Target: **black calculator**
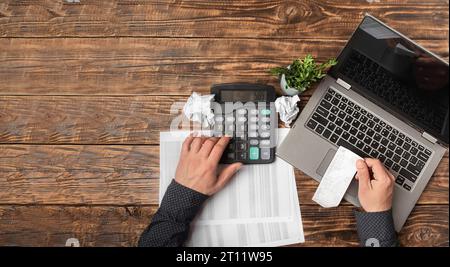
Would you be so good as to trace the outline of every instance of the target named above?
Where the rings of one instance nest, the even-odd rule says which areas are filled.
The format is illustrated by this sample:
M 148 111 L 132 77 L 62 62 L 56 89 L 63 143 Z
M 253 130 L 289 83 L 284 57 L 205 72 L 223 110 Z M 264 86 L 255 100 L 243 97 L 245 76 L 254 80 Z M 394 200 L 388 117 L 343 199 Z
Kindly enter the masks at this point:
M 274 106 L 274 102 L 276 98 L 275 89 L 271 86 L 259 84 L 237 83 L 230 84 L 220 84 L 211 86 L 211 93 L 215 95 L 215 102 L 213 106 L 215 123 L 213 130 L 213 136 L 220 136 L 224 135 L 232 137 L 228 146 L 221 159 L 221 163 L 228 163 L 241 162 L 245 164 L 264 164 L 273 162 L 275 157 L 277 118 Z

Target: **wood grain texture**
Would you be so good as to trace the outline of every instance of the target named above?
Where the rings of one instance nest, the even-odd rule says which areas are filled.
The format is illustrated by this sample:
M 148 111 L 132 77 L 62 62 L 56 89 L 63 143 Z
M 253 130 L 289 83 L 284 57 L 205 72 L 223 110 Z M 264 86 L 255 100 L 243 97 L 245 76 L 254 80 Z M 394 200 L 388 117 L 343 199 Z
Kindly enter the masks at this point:
M 361 20 L 366 12 L 373 14 L 404 33 L 416 39 L 448 39 L 448 0 L 430 0 L 422 1 L 414 0 L 362 1 L 356 0 L 334 1 L 329 0 L 323 1 L 308 0 L 296 1 L 284 1 L 274 0 L 261 2 L 257 0 L 243 1 L 134 1 L 84 0 L 77 4 L 71 4 L 60 0 L 32 1 L 21 1 L 7 0 L 0 3 L 0 36 L 9 37 L 40 37 L 95 36 L 99 37 L 112 36 L 185 37 L 222 37 L 257 38 L 283 38 L 346 39 Z
M 157 146 L 73 145 L 0 145 L 0 204 L 53 204 L 84 205 L 88 204 L 99 205 L 147 205 L 158 204 L 159 179 L 159 150 Z M 419 204 L 448 204 L 448 152 L 437 169 L 433 177 L 419 201 Z M 317 183 L 300 171 L 296 171 L 297 188 L 301 205 L 314 205 L 311 199 L 317 187 Z
M 64 246 L 68 238 L 77 238 L 82 246 L 135 246 L 140 234 L 149 223 L 153 215 L 157 210 L 156 206 L 126 206 L 122 207 L 86 206 L 81 207 L 65 206 L 0 206 L 0 228 L 2 232 L 0 236 L 0 246 Z M 358 241 L 352 206 L 343 206 L 333 209 L 324 209 L 317 206 L 302 205 L 301 209 L 306 243 L 298 244 L 292 246 L 358 246 Z M 402 245 L 423 246 L 448 246 L 448 205 L 422 205 L 415 208 L 406 224 L 400 233 L 399 238 Z
M 159 132 L 170 130 L 172 125 L 178 126 L 178 128 L 188 130 L 199 126 L 195 123 L 190 123 L 182 113 L 182 109 L 188 97 L 176 96 L 124 96 L 118 97 L 100 96 L 0 96 L 0 143 L 41 144 L 148 144 L 159 145 Z M 309 95 L 301 95 L 300 109 L 304 107 L 309 99 Z
M 337 56 L 347 41 L 332 40 L 297 40 L 281 39 L 273 40 L 251 39 L 188 39 L 164 38 L 0 38 L 0 95 L 136 95 L 190 95 L 192 91 L 208 93 L 212 84 L 231 82 L 253 82 L 273 85 L 279 90 L 278 80 L 267 72 L 270 68 L 280 65 L 288 65 L 295 57 L 302 57 L 309 53 L 316 57 L 321 61 Z M 448 40 L 423 40 L 419 43 L 448 60 Z

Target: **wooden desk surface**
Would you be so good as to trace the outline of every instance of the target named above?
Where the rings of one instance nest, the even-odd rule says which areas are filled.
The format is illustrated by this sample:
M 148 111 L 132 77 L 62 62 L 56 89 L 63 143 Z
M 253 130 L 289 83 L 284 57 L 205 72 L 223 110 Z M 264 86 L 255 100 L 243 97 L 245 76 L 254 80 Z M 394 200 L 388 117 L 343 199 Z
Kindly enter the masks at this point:
M 64 0 L 26 1 L 1 0 L 0 5 L 0 245 L 64 246 L 68 238 L 77 238 L 82 246 L 133 246 L 157 208 L 159 165 L 159 131 L 168 130 L 170 121 L 176 116 L 168 112 L 175 101 L 185 101 L 193 91 L 207 93 L 212 83 L 241 81 L 277 84 L 276 79 L 267 74 L 267 70 L 273 66 L 287 64 L 294 58 L 310 53 L 322 60 L 336 56 L 366 12 L 373 14 L 447 60 L 449 55 L 449 0 L 379 0 L 225 1 L 153 1 L 81 0 L 79 4 Z M 399 236 L 404 246 L 448 246 L 449 161 L 447 152 Z M 357 237 L 351 207 L 347 202 L 335 209 L 321 209 L 310 200 L 317 184 L 300 172 L 296 171 L 297 182 L 306 239 L 302 246 L 357 246 Z M 302 96 L 302 107 L 313 92 L 313 88 Z

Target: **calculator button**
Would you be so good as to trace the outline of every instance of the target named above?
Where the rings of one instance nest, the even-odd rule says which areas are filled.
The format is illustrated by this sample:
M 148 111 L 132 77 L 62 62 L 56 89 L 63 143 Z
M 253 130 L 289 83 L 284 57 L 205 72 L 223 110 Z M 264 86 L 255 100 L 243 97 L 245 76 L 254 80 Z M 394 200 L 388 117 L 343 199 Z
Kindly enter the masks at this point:
M 214 126 L 216 131 L 223 132 L 224 128 L 224 125 L 222 124 L 217 124 L 216 122 L 215 126 Z
M 243 123 L 245 123 L 247 120 L 247 118 L 245 117 L 238 117 L 237 121 Z
M 270 122 L 270 117 L 262 117 L 261 120 L 263 122 Z
M 240 139 L 241 140 L 246 140 L 247 138 L 246 133 L 244 132 L 237 132 L 236 134 L 236 138 Z
M 236 159 L 235 158 L 235 153 L 228 153 L 227 155 L 227 159 L 232 160 Z
M 254 109 L 251 109 L 249 112 L 249 114 L 253 115 L 257 115 L 258 114 L 258 110 Z
M 224 117 L 222 116 L 215 116 L 215 121 L 218 122 L 223 122 L 224 121 Z
M 261 140 L 260 143 L 260 147 L 270 147 L 270 140 Z
M 259 158 L 259 148 L 257 147 L 252 147 L 254 146 L 250 147 L 249 152 L 249 159 L 252 160 L 258 160 Z
M 238 124 L 240 125 L 236 125 L 236 130 L 239 132 L 246 132 L 247 128 L 247 125 L 245 124 Z
M 270 130 L 270 125 L 266 124 L 262 124 L 261 126 L 260 124 L 260 130 L 266 131 Z
M 226 122 L 234 122 L 235 120 L 235 118 L 231 116 L 227 116 L 226 118 Z
M 249 120 L 251 122 L 258 122 L 258 117 L 250 117 Z
M 232 142 L 228 144 L 227 149 L 233 151 L 235 150 L 235 143 Z
M 258 137 L 258 133 L 256 132 L 248 132 L 248 137 L 251 138 L 257 138 Z
M 255 146 L 259 144 L 259 140 L 257 139 L 252 139 L 249 141 L 250 145 Z
M 270 149 L 271 148 L 261 148 L 261 159 L 264 160 L 269 160 L 271 156 Z
M 261 132 L 260 135 L 262 138 L 266 138 L 270 137 L 270 132 Z
M 260 111 L 261 115 L 267 116 L 271 114 L 271 110 L 269 109 L 263 109 Z
M 244 142 L 237 142 L 236 145 L 236 150 L 239 151 L 245 151 L 247 148 L 247 144 Z
M 247 155 L 246 152 L 238 152 L 237 155 L 237 159 L 240 160 L 245 160 L 247 159 Z
M 247 110 L 245 109 L 239 109 L 235 112 L 239 115 L 245 115 L 247 112 Z
M 249 130 L 255 131 L 258 130 L 258 125 L 256 124 L 250 124 L 249 126 Z
M 226 131 L 230 132 L 234 132 L 235 128 L 234 124 L 228 124 L 230 125 L 226 125 Z

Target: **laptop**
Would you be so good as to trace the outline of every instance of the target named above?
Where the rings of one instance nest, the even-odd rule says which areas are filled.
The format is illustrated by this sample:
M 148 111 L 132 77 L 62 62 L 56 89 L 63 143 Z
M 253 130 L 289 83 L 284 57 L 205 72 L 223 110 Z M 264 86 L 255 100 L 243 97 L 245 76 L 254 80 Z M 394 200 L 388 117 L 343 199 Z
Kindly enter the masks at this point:
M 277 150 L 277 155 L 319 182 L 340 145 L 363 157 L 377 158 L 396 176 L 393 203 L 393 214 L 396 231 L 400 231 L 439 163 L 448 148 L 449 134 L 449 64 L 372 16 L 366 15 L 337 59 L 338 63 L 329 71 L 313 94 L 288 135 Z M 355 206 L 360 206 L 357 195 L 358 185 L 355 179 L 350 186 L 344 198 Z

